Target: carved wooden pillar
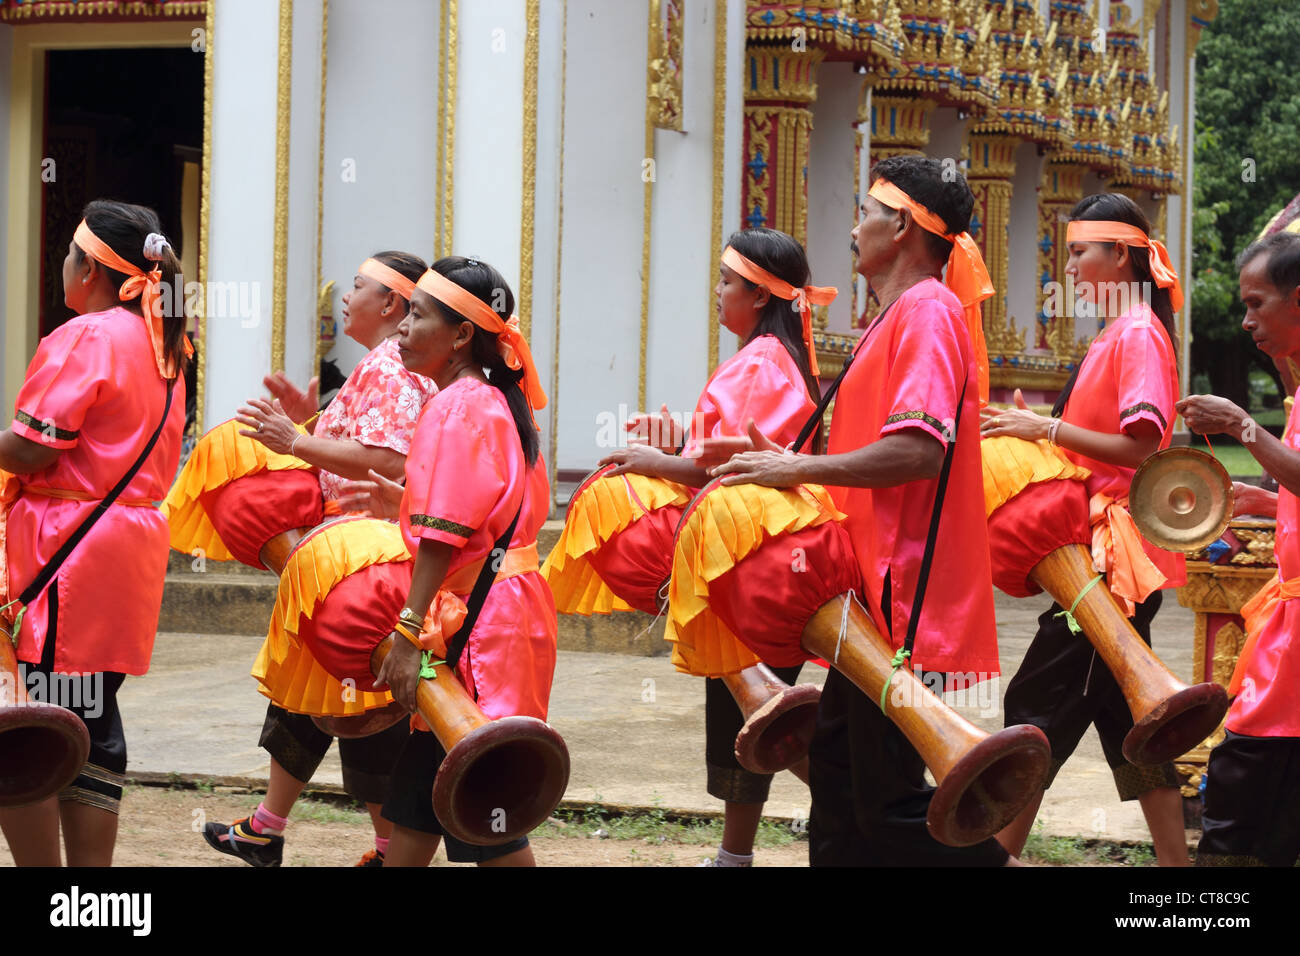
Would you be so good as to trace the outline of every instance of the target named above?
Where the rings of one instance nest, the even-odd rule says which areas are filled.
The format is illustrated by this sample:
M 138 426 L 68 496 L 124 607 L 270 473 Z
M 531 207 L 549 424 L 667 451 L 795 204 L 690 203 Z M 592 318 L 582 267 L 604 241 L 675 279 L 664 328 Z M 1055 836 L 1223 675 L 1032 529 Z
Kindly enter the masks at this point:
M 1082 182 L 1089 170 L 1083 166 L 1071 163 L 1048 162 L 1044 167 L 1039 192 L 1038 219 L 1038 325 L 1034 348 L 1051 348 L 1063 367 L 1071 367 L 1078 357 L 1072 303 L 1064 303 L 1064 295 L 1058 294 L 1049 299 L 1047 287 L 1050 282 L 1064 283 L 1068 250 L 1066 244 L 1066 229 L 1070 212 L 1082 197 Z M 1043 308 L 1048 301 L 1063 307 L 1052 310 L 1060 314 L 1048 315 Z
M 749 45 L 747 52 L 747 81 L 745 101 L 744 144 L 745 161 L 743 227 L 765 226 L 787 232 L 801 243 L 806 243 L 807 221 L 807 173 L 812 114 L 808 107 L 816 98 L 815 72 L 825 53 L 817 49 L 796 51 L 787 46 Z
M 871 124 L 870 161 L 872 165 L 889 156 L 923 154 L 930 138 L 930 120 L 937 103 L 930 99 L 876 93 L 871 96 Z
M 969 167 L 966 177 L 976 200 L 969 231 L 979 246 L 996 292 L 983 306 L 983 322 L 990 361 L 1017 355 L 1024 350 L 1025 334 L 1018 331 L 1007 315 L 1006 297 L 1009 269 L 1009 241 L 1008 230 L 1016 150 L 1022 141 L 1006 134 L 972 131 L 969 142 Z

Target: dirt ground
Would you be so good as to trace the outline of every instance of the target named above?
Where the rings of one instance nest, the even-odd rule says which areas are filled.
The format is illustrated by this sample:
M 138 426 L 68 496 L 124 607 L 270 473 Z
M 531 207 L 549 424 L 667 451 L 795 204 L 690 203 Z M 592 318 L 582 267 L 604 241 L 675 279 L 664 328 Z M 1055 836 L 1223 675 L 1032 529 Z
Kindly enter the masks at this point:
M 261 796 L 256 794 L 136 786 L 128 788 L 124 797 L 114 865 L 144 867 L 246 867 L 242 861 L 213 851 L 201 835 L 204 822 L 229 822 L 253 812 Z M 693 866 L 712 853 L 714 846 L 699 843 L 657 842 L 657 837 L 602 838 L 579 834 L 580 827 L 547 825 L 542 833 L 530 838 L 539 866 Z M 366 814 L 308 800 L 296 806 L 286 836 L 283 866 L 352 866 L 372 846 L 373 834 Z M 760 866 L 807 866 L 807 842 L 800 839 L 785 846 L 759 847 L 754 861 Z M 0 866 L 14 865 L 6 844 L 0 838 Z M 469 865 L 449 863 L 440 847 L 433 866 Z M 552 835 L 572 831 L 575 835 Z

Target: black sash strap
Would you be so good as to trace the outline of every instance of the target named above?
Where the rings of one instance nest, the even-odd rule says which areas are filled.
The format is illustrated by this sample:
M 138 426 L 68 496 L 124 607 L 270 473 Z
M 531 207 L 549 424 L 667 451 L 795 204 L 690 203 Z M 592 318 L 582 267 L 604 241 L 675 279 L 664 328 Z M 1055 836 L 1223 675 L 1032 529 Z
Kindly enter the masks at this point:
M 62 565 L 78 544 L 130 483 L 148 458 L 155 446 L 166 423 L 172 402 L 175 379 L 170 379 L 168 385 L 163 413 L 158 425 L 140 455 L 122 478 L 96 506 L 91 513 L 61 546 L 19 597 L 19 603 L 23 606 L 29 605 L 43 590 L 58 572 Z
M 847 358 L 840 373 L 822 397 L 815 410 L 801 429 L 791 448 L 792 452 L 799 452 L 821 424 L 824 414 L 847 374 L 853 361 L 862 350 L 866 340 L 881 323 L 893 304 L 882 311 L 867 329 L 852 353 Z
M 923 603 L 937 540 L 943 502 L 954 456 L 965 393 L 968 383 L 964 381 L 955 419 L 952 438 L 948 443 L 938 481 L 934 505 L 907 630 L 902 650 L 910 657 L 919 625 Z
M 1051 417 L 1058 418 L 1062 415 L 1069 398 L 1075 386 L 1082 364 L 1082 358 L 1075 366 L 1052 408 L 1051 413 Z
M 514 534 L 523 506 L 522 502 L 506 531 L 497 540 L 484 561 L 467 603 L 467 615 L 462 625 L 447 643 L 445 660 L 448 665 L 455 668 L 481 611 Z

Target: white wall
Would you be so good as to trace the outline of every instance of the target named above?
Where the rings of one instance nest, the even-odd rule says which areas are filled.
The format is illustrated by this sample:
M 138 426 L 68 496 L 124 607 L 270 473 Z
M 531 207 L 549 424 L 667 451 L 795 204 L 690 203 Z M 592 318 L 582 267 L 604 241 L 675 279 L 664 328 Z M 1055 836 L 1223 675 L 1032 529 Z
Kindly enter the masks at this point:
M 960 119 L 956 108 L 940 107 L 932 111 L 930 141 L 925 150 L 926 155 L 940 159 L 951 158 L 960 162 L 967 144 L 966 137 L 967 120 Z
M 745 0 L 727 0 L 727 85 L 725 112 L 725 141 L 723 214 L 721 235 L 723 243 L 741 225 L 744 151 L 743 146 L 745 37 L 747 8 Z M 737 352 L 736 336 L 724 333 L 719 335 L 719 362 Z
M 434 256 L 437 225 L 438 181 L 439 4 L 423 0 L 332 0 L 329 11 L 322 236 L 322 283 L 334 279 L 333 314 L 339 321 L 339 339 L 330 354 L 346 374 L 366 350 L 342 334 L 341 295 L 350 289 L 359 264 L 372 253 L 389 249 L 409 252 L 429 261 Z

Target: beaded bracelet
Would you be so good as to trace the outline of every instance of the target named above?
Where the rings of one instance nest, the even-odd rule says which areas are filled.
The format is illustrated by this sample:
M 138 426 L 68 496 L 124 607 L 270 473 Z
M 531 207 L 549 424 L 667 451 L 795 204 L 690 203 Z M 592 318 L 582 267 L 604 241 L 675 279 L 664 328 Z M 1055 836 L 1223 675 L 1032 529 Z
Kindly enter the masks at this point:
M 1057 432 L 1061 424 L 1061 419 L 1057 418 L 1052 418 L 1049 423 L 1047 433 L 1047 439 L 1049 444 L 1056 445 L 1056 440 Z

